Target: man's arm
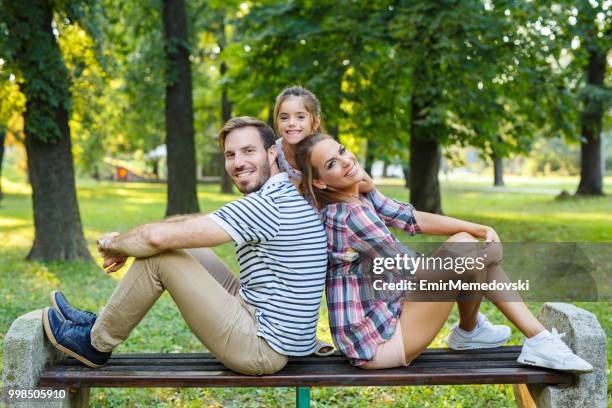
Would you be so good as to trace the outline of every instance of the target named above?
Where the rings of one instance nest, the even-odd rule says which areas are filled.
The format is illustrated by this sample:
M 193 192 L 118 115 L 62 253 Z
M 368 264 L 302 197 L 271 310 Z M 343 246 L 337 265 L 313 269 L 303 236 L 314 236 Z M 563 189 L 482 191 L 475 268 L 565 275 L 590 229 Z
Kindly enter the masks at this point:
M 124 233 L 116 235 L 105 235 L 98 240 L 98 244 L 103 252 L 110 257 L 123 256 L 131 256 L 139 258 L 148 257 L 167 250 L 214 246 L 231 241 L 231 236 L 206 214 L 200 214 L 196 216 L 190 216 L 174 221 L 166 221 L 144 224 Z
M 164 223 L 170 223 L 183 221 L 188 220 L 199 217 L 204 215 L 206 214 L 198 213 L 194 213 L 196 214 L 176 215 L 168 217 L 161 221 L 159 222 Z

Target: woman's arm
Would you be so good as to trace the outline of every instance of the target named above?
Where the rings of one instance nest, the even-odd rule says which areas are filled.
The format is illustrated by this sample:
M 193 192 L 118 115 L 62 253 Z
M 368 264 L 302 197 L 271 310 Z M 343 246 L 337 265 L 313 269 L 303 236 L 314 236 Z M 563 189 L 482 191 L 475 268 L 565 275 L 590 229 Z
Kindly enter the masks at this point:
M 347 208 L 348 216 L 345 222 L 346 231 L 349 244 L 355 251 L 366 255 L 372 258 L 379 258 L 392 257 L 399 253 L 409 254 L 412 256 L 417 254 L 399 243 L 385 225 L 376 213 L 364 205 L 354 204 L 350 204 Z
M 410 204 L 405 204 L 389 198 L 385 196 L 375 188 L 365 196 L 372 204 L 377 214 L 384 222 L 387 226 L 401 229 L 411 235 L 421 232 L 420 227 L 414 216 L 414 207 Z
M 414 216 L 422 232 L 428 234 L 434 235 L 449 236 L 461 232 L 466 232 L 478 238 L 483 238 L 488 242 L 500 242 L 500 238 L 496 232 L 492 227 L 461 220 L 456 218 L 430 213 L 418 211 L 414 211 Z

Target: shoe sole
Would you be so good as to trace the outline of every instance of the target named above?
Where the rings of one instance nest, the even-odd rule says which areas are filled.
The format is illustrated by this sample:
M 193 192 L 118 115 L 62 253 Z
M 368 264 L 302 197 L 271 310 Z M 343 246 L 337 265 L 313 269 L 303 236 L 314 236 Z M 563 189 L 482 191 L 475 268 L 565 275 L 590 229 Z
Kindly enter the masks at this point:
M 55 348 L 64 353 L 76 359 L 86 365 L 92 368 L 99 368 L 103 366 L 95 364 L 84 357 L 71 350 L 68 349 L 59 344 L 52 332 L 49 321 L 48 314 L 50 308 L 46 307 L 43 312 L 43 323 L 44 329 L 48 339 Z
M 452 346 L 447 343 L 447 345 L 450 349 L 459 351 L 464 350 L 478 349 L 482 349 L 495 348 L 503 346 L 507 341 L 503 341 L 505 342 L 501 342 L 493 344 L 481 344 L 466 346 Z
M 500 341 L 496 343 L 473 343 L 468 346 L 457 345 L 449 343 L 448 338 L 444 341 L 451 350 L 461 350 L 480 349 L 495 348 L 500 347 L 507 343 L 510 337 L 509 336 L 506 340 Z
M 55 290 L 51 292 L 50 297 L 51 304 L 55 311 L 58 312 L 63 319 L 68 320 L 64 314 L 63 314 L 56 301 L 55 296 L 59 291 Z
M 567 369 L 559 366 L 555 364 L 552 364 L 540 358 L 532 356 L 526 357 L 522 354 L 517 358 L 517 362 L 527 365 L 539 367 L 548 368 L 560 371 L 572 373 L 577 374 L 581 374 L 593 372 L 592 368 L 591 370 Z

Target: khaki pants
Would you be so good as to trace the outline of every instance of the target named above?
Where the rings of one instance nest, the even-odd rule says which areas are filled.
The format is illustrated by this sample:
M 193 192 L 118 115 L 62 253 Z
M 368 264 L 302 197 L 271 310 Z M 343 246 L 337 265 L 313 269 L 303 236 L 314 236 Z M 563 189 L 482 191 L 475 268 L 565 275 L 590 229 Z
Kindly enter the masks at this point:
M 151 308 L 164 291 L 168 290 L 190 328 L 211 353 L 221 362 L 229 368 L 240 373 L 253 375 L 270 374 L 282 369 L 287 364 L 287 357 L 273 350 L 263 338 L 258 336 L 254 308 L 246 303 L 239 294 L 240 282 L 236 277 L 214 254 L 210 249 L 168 251 L 145 259 L 136 259 L 113 293 L 98 317 L 91 332 L 92 346 L 101 351 L 109 351 L 128 338 L 129 334 Z

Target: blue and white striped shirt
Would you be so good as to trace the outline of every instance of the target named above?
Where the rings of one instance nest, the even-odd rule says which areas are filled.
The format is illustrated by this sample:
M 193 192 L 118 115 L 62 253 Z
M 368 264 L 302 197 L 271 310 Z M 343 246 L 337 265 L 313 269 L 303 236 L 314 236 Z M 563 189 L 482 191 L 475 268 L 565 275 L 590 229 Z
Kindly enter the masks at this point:
M 316 342 L 316 330 L 320 303 L 325 285 L 327 265 L 327 239 L 325 230 L 317 214 L 288 179 L 287 173 L 282 172 L 270 178 L 261 189 L 224 206 L 210 215 L 235 241 L 237 257 L 240 266 L 241 296 L 251 305 L 255 307 L 258 326 L 258 335 L 264 338 L 274 350 L 285 355 L 301 356 L 314 353 Z

